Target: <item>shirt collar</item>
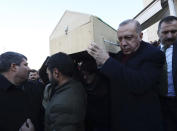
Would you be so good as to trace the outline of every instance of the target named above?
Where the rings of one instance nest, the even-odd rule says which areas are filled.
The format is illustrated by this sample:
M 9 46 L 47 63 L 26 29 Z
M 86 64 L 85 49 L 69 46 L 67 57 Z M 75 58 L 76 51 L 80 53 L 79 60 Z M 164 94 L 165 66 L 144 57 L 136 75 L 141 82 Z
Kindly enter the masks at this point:
M 161 42 L 160 45 L 160 49 L 163 49 L 164 46 Z M 173 46 L 173 44 L 172 44 L 167 48 L 172 48 Z
M 160 45 L 160 49 L 163 49 L 164 46 L 161 42 Z
M 7 80 L 7 78 L 6 78 L 2 75 L 0 73 L 0 85 L 1 83 L 0 89 L 1 91 L 1 89 L 6 91 L 8 89 L 13 86 L 15 86 L 16 88 L 16 86 L 12 84 L 12 83 Z

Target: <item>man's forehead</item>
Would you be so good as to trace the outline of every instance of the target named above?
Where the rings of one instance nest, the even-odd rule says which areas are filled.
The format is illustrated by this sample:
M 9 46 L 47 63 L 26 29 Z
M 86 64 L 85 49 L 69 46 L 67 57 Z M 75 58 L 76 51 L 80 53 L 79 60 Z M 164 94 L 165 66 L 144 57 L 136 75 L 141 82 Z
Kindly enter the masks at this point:
M 26 59 L 23 58 L 21 63 L 28 64 Z
M 124 25 L 120 25 L 118 29 L 118 30 L 124 28 L 135 28 L 135 23 L 131 22 L 132 23 L 128 23 Z
M 30 74 L 37 74 L 37 72 L 30 72 Z
M 119 26 L 118 30 L 118 34 L 120 32 L 131 32 L 136 31 L 135 24 L 134 23 L 130 23 L 122 26 Z
M 163 22 L 161 25 L 161 29 L 170 27 L 175 26 L 173 27 L 177 28 L 177 21 L 175 19 L 174 21 L 168 22 Z
M 136 30 L 128 28 L 129 29 L 118 30 L 117 35 L 118 33 L 118 37 L 121 36 L 125 36 L 132 35 L 136 33 Z

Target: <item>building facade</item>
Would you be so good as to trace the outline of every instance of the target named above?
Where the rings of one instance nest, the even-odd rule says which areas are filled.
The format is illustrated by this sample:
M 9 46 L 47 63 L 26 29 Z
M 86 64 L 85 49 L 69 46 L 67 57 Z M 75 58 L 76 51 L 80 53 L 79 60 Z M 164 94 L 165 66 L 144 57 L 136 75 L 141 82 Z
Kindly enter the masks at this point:
M 176 16 L 177 12 L 177 0 L 143 0 L 143 3 L 145 8 L 133 18 L 137 20 L 138 20 L 142 26 L 143 30 L 143 34 L 144 34 L 143 40 L 149 42 L 157 41 L 158 39 L 157 31 L 158 27 L 158 24 L 161 19 L 166 16 L 171 15 Z

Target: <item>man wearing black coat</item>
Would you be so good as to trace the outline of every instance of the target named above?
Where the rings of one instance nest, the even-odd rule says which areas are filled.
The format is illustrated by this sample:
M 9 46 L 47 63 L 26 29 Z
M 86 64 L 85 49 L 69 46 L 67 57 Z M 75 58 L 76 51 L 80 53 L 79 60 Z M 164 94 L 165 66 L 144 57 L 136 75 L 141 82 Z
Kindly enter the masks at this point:
M 80 69 L 83 79 L 83 83 L 87 93 L 87 105 L 85 123 L 85 127 L 86 131 L 110 131 L 109 126 L 109 95 L 108 90 L 109 86 L 109 82 L 107 78 L 101 74 L 97 68 L 97 65 L 95 60 L 93 59 L 88 60 L 90 61 L 83 61 L 83 62 L 80 67 Z
M 0 55 L 0 110 L 0 130 L 3 131 L 19 131 L 19 130 L 23 123 L 26 123 L 27 119 L 32 121 L 34 124 L 36 128 L 36 130 L 41 131 L 43 130 L 43 123 L 44 111 L 42 107 L 42 101 L 40 95 L 40 93 L 38 89 L 34 83 L 27 81 L 28 77 L 29 69 L 27 61 L 27 59 L 24 55 L 14 52 L 6 52 Z
M 118 38 L 120 43 L 121 51 L 117 54 L 116 58 L 109 57 L 109 54 L 100 47 L 93 42 L 88 49 L 88 53 L 95 58 L 98 65 L 101 66 L 101 71 L 104 75 L 108 77 L 110 81 L 110 102 L 111 131 L 159 131 L 163 130 L 161 118 L 160 108 L 160 104 L 158 96 L 158 88 L 157 86 L 159 77 L 161 73 L 165 58 L 163 52 L 154 47 L 149 44 L 142 41 L 142 37 L 141 28 L 139 22 L 132 20 L 126 20 L 119 25 L 118 32 Z

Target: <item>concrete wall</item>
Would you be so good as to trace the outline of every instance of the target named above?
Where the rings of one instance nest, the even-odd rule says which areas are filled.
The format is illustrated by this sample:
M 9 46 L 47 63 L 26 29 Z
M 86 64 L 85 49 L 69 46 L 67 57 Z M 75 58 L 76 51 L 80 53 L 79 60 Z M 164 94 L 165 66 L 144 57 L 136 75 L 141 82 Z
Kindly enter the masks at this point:
M 143 31 L 143 40 L 147 42 L 151 42 L 152 40 L 152 42 L 156 40 L 158 40 L 157 30 L 158 26 L 158 23 L 160 22 L 158 22 L 154 24 L 149 27 Z M 153 0 L 143 0 L 144 7 L 145 7 L 150 4 Z
M 143 31 L 144 36 L 143 34 L 143 40 L 148 42 L 152 41 L 152 42 L 156 40 L 158 40 L 157 29 L 158 29 L 158 25 L 159 21 L 149 27 Z M 143 0 L 144 6 L 145 7 L 153 1 L 154 0 Z M 162 18 L 169 15 L 169 11 L 168 7 L 167 7 L 163 15 L 161 16 Z M 174 0 L 176 12 L 177 15 L 177 0 Z
M 177 0 L 174 0 L 176 12 L 177 15 Z
M 143 0 L 143 3 L 144 7 L 145 7 L 150 4 L 153 0 Z
M 158 23 L 160 22 L 158 22 L 152 25 L 143 32 L 144 33 L 144 37 L 143 40 L 149 42 L 151 42 L 152 40 L 152 42 L 156 40 L 158 40 L 157 30 L 158 28 Z

